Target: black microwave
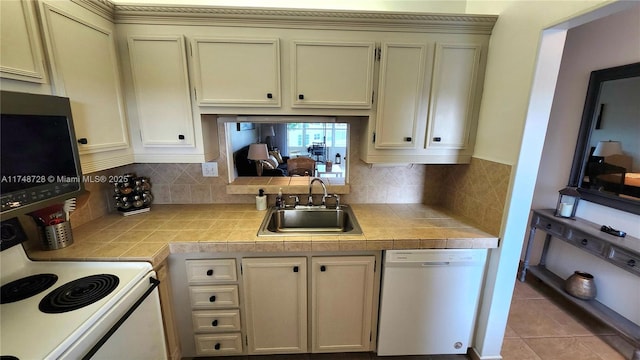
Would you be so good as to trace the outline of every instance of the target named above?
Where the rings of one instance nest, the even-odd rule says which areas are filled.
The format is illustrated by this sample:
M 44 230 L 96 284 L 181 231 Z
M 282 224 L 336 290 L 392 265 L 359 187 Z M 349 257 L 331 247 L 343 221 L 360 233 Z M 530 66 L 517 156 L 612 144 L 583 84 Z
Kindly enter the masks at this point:
M 74 130 L 70 102 L 68 98 L 56 96 L 0 91 L 0 204 L 1 208 L 0 217 L 4 220 L 34 211 L 44 207 L 63 202 L 67 199 L 78 196 L 84 192 L 80 162 Z

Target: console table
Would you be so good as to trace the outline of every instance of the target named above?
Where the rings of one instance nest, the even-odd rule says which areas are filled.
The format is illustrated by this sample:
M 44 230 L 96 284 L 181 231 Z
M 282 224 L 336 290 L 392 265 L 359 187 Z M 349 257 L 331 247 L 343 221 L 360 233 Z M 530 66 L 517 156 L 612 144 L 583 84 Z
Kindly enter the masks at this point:
M 523 282 L 528 271 L 556 291 L 564 296 L 569 301 L 611 327 L 624 338 L 635 346 L 632 360 L 640 360 L 640 326 L 632 322 L 596 300 L 583 300 L 573 297 L 564 291 L 564 280 L 545 268 L 546 258 L 551 238 L 553 237 L 571 244 L 592 255 L 617 266 L 635 275 L 640 277 L 640 239 L 629 236 L 623 237 L 615 237 L 599 230 L 603 224 L 598 224 L 579 218 L 572 219 L 556 217 L 553 209 L 532 210 L 529 236 L 525 252 L 523 267 L 519 275 L 519 280 Z M 531 252 L 535 238 L 535 230 L 543 230 L 546 234 L 539 265 L 535 266 L 529 266 Z

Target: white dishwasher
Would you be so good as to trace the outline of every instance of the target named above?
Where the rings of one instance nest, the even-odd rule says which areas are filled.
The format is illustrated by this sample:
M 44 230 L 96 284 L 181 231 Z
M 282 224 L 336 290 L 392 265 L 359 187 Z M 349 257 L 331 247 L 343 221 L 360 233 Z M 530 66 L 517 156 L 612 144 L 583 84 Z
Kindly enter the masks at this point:
M 466 353 L 471 342 L 484 274 L 487 249 L 432 249 L 427 250 L 386 250 L 383 271 L 378 338 L 378 355 L 461 354 Z

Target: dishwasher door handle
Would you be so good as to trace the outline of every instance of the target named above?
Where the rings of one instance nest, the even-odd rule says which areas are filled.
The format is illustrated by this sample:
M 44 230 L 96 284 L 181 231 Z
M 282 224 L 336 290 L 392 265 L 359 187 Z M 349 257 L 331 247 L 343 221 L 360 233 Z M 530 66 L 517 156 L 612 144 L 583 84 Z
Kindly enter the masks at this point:
M 421 266 L 424 267 L 428 267 L 445 266 L 449 266 L 451 262 L 445 261 L 442 262 L 425 262 L 421 263 Z

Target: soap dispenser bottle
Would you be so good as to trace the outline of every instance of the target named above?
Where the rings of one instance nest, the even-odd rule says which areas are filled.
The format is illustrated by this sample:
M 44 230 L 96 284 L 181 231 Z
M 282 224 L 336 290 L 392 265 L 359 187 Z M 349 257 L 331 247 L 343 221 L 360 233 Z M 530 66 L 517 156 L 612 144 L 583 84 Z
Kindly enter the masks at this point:
M 279 188 L 279 191 L 277 195 L 275 200 L 275 204 L 276 208 L 282 208 L 284 207 L 283 200 L 282 188 Z
M 264 190 L 263 189 L 259 189 L 259 194 L 260 195 L 256 196 L 256 209 L 259 210 L 266 210 L 267 206 L 267 198 L 264 194 Z

